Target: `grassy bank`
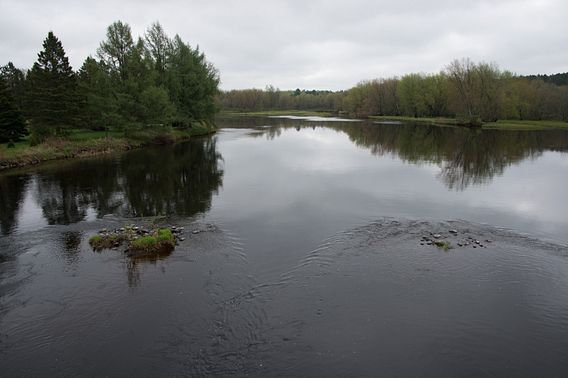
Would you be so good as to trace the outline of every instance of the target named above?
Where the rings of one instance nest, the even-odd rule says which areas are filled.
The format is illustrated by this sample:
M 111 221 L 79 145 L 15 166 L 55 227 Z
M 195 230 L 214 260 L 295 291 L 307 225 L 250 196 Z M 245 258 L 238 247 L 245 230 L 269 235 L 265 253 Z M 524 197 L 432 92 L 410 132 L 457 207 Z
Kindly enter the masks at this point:
M 72 130 L 67 138 L 52 138 L 37 146 L 30 146 L 28 138 L 17 142 L 14 148 L 8 148 L 6 144 L 0 144 L 0 170 L 37 164 L 46 161 L 84 157 L 123 151 L 154 144 L 168 144 L 186 140 L 193 136 L 206 135 L 216 131 L 201 124 L 188 129 L 149 130 L 145 131 L 140 130 L 127 132 L 112 131 L 108 132 L 102 131 Z
M 568 129 L 568 122 L 558 121 L 550 121 L 508 120 L 500 120 L 496 122 L 484 123 L 482 128 L 487 129 L 512 130 L 535 130 L 558 129 Z M 377 120 L 409 122 L 413 122 L 426 123 L 436 125 L 447 125 L 454 126 L 458 125 L 458 121 L 454 118 L 444 118 L 440 117 L 434 118 L 418 118 L 402 116 L 371 116 L 370 119 Z

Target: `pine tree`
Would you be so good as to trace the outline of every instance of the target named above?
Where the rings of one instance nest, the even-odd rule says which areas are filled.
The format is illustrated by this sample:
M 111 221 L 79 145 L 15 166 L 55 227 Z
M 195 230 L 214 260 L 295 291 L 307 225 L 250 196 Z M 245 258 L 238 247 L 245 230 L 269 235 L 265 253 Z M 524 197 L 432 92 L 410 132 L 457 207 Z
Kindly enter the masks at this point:
M 0 143 L 11 142 L 16 141 L 27 134 L 24 118 L 16 104 L 13 95 L 4 78 L 0 75 Z
M 43 44 L 43 50 L 38 55 L 38 60 L 33 66 L 28 77 L 29 82 L 28 101 L 33 140 L 40 142 L 48 136 L 53 135 L 61 135 L 75 123 L 78 112 L 78 101 L 76 87 L 76 79 L 60 40 L 50 31 Z
M 25 106 L 25 75 L 23 71 L 15 67 L 12 62 L 8 62 L 8 64 L 0 68 L 0 74 L 6 81 L 7 86 L 9 87 L 16 103 L 20 110 L 24 112 Z

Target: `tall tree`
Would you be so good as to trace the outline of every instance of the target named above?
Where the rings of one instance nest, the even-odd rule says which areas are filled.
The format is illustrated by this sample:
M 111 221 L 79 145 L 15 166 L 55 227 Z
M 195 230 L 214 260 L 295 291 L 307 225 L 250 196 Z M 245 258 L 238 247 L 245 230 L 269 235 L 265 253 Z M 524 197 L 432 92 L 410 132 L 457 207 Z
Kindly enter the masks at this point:
M 98 56 L 112 69 L 113 73 L 117 74 L 121 81 L 125 82 L 127 78 L 127 63 L 128 57 L 135 46 L 133 40 L 130 26 L 122 21 L 116 21 L 107 28 L 107 39 L 101 43 L 99 48 L 97 51 Z
M 88 57 L 83 64 L 78 73 L 78 88 L 81 101 L 81 121 L 88 127 L 95 130 L 105 130 L 112 126 L 116 126 L 120 124 L 119 116 L 110 76 L 108 69 L 105 63 L 101 61 L 96 61 L 93 57 Z
M 76 78 L 67 58 L 61 42 L 53 33 L 49 32 L 43 44 L 43 49 L 38 55 L 38 59 L 29 73 L 29 90 L 27 94 L 33 141 L 40 142 L 49 135 L 62 135 L 69 127 L 75 123 L 78 110 L 78 105 L 76 87 Z
M 165 33 L 160 23 L 156 22 L 149 27 L 144 35 L 146 52 L 151 58 L 158 77 L 158 85 L 164 84 L 166 67 L 167 58 L 171 51 L 172 42 Z
M 180 37 L 176 35 L 173 41 L 173 45 L 172 52 L 169 58 L 168 81 L 167 85 L 170 97 L 177 109 L 177 114 L 179 121 L 186 124 L 195 121 L 212 121 L 217 109 L 215 101 L 218 92 L 219 78 L 218 73 L 214 66 L 208 62 L 205 56 L 198 48 L 194 49 L 182 41 Z
M 27 134 L 25 122 L 20 110 L 15 103 L 13 96 L 3 76 L 0 76 L 0 143 L 16 141 Z
M 23 71 L 15 67 L 11 61 L 8 64 L 0 68 L 0 76 L 4 77 L 8 86 L 11 91 L 16 103 L 19 108 L 23 111 L 25 107 L 25 75 Z

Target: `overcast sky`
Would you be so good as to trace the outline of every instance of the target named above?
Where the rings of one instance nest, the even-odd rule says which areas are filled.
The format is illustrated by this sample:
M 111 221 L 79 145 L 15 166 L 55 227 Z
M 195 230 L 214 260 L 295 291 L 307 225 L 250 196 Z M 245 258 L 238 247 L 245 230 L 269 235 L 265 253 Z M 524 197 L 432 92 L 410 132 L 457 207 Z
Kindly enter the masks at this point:
M 12 61 L 20 68 L 30 68 L 48 31 L 52 30 L 61 39 L 74 68 L 78 69 L 87 55 L 94 55 L 99 44 L 105 37 L 106 27 L 114 21 L 121 20 L 130 24 L 135 36 L 142 34 L 152 22 L 159 21 L 170 35 L 178 34 L 193 46 L 198 44 L 220 71 L 223 89 L 258 87 L 263 89 L 268 83 L 280 88 L 347 89 L 362 80 L 403 74 L 411 72 L 437 72 L 455 58 L 469 57 L 476 61 L 490 61 L 519 74 L 568 72 L 568 0 L 432 0 L 428 1 L 406 0 L 281 1 L 255 0 L 134 0 L 94 1 L 0 0 L 0 66 Z

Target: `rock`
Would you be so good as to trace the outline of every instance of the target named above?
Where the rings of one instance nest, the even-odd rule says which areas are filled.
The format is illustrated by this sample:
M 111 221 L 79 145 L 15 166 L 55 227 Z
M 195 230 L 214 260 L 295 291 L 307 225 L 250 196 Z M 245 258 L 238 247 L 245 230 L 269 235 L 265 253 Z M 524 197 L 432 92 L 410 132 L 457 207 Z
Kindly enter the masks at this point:
M 464 245 L 461 243 L 457 243 L 458 246 L 461 247 Z
M 490 243 L 492 243 L 492 240 L 488 239 L 486 239 L 485 242 Z
M 180 241 L 184 241 L 186 239 L 184 237 L 180 237 L 179 239 Z
M 478 244 L 479 246 L 480 242 L 479 240 L 475 240 L 475 242 L 474 240 L 475 244 Z
M 441 238 L 441 235 L 439 234 L 434 234 L 433 237 L 437 239 Z
M 198 230 L 194 230 L 193 229 L 192 234 L 198 234 L 201 232 Z
M 458 234 L 458 231 L 454 229 L 450 230 L 449 229 L 449 233 L 456 235 Z

